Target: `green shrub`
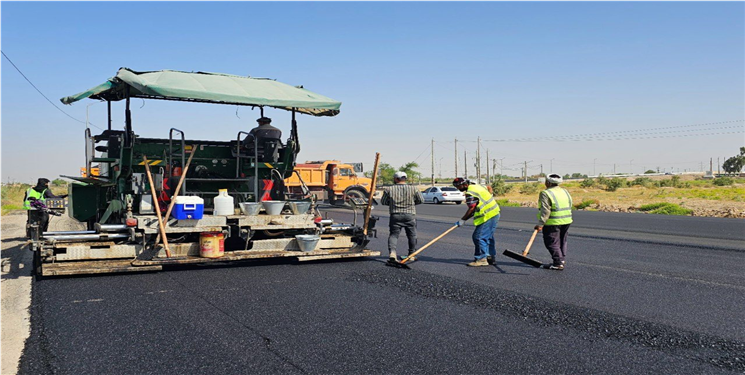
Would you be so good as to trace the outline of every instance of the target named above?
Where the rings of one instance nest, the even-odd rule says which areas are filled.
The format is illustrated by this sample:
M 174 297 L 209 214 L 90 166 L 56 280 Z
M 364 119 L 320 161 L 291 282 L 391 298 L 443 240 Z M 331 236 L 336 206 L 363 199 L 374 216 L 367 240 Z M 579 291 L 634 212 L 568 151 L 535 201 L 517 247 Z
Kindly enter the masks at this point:
M 724 186 L 733 185 L 734 183 L 734 179 L 730 177 L 720 177 L 715 179 L 714 179 L 712 183 L 717 186 Z
M 688 182 L 682 182 L 680 176 L 672 176 L 670 179 L 660 180 L 655 183 L 656 186 L 661 187 L 687 188 L 691 186 L 692 185 Z
M 526 183 L 521 185 L 519 192 L 522 194 L 526 194 L 528 195 L 537 193 L 542 185 L 536 182 L 537 183 Z
M 647 177 L 639 177 L 629 183 L 632 186 L 653 187 L 655 185 L 653 180 Z
M 587 178 L 580 182 L 580 186 L 584 188 L 590 188 L 594 186 L 595 184 L 595 180 L 590 178 Z
M 52 181 L 51 182 L 52 185 L 57 187 L 66 185 L 67 183 L 66 181 L 58 178 Z
M 626 180 L 618 177 L 615 177 L 611 179 L 606 179 L 604 186 L 605 185 L 606 186 L 605 190 L 612 192 L 616 191 L 619 188 L 625 187 L 626 185 Z
M 651 214 L 674 215 L 679 215 L 683 216 L 687 215 L 691 215 L 693 211 L 689 209 L 684 208 L 676 204 L 663 202 L 644 205 L 639 208 L 640 211 L 647 212 Z
M 578 210 L 584 209 L 592 205 L 596 205 L 600 203 L 599 202 L 597 199 L 587 199 L 578 204 L 575 205 L 575 208 Z
M 517 202 L 511 202 L 507 199 L 499 199 L 498 198 L 497 203 L 500 207 L 520 207 L 521 205 Z
M 492 186 L 493 192 L 496 195 L 500 196 L 505 195 L 511 191 L 514 187 L 514 185 L 510 184 L 511 185 L 506 184 L 504 180 L 500 178 L 493 182 L 491 186 Z

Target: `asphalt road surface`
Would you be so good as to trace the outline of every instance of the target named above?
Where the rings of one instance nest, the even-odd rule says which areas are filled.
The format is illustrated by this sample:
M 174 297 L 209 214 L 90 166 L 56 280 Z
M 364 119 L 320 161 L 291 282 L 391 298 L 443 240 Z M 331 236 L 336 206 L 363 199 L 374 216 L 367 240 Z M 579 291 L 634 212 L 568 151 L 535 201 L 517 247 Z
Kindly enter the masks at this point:
M 409 270 L 385 267 L 388 216 L 379 205 L 378 237 L 369 247 L 384 252 L 378 259 L 302 263 L 269 261 L 220 266 L 182 267 L 156 273 L 46 279 L 32 284 L 31 329 L 18 369 L 21 374 L 341 373 L 443 373 L 702 374 L 745 373 L 745 224 L 744 220 L 587 212 L 577 212 L 571 229 L 566 271 L 539 270 L 500 255 L 494 267 L 465 268 L 473 254 L 470 225 L 457 229 L 426 250 Z M 505 207 L 496 234 L 499 253 L 506 248 L 521 252 L 528 240 L 535 220 L 535 209 Z M 419 246 L 448 229 L 465 212 L 465 205 L 419 205 Z M 539 236 L 531 249 L 531 257 L 548 263 L 549 257 Z M 328 215 L 338 221 L 351 222 L 349 211 L 331 210 Z M 405 253 L 405 236 L 398 242 Z

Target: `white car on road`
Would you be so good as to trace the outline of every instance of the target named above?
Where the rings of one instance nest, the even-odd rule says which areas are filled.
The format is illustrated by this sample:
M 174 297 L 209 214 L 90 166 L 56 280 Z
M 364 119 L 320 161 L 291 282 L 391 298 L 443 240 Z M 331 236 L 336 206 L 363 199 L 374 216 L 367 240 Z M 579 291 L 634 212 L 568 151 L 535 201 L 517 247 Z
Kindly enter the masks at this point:
M 465 195 L 456 188 L 454 187 L 431 187 L 427 189 L 422 193 L 424 198 L 425 202 L 432 202 L 436 204 L 447 202 L 453 202 L 457 204 L 462 204 L 465 200 Z

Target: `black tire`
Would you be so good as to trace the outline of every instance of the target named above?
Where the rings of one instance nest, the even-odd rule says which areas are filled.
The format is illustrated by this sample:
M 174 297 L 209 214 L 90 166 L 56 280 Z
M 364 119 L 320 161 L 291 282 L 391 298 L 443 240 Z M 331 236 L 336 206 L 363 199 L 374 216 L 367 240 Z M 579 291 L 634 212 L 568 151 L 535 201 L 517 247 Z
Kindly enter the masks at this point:
M 369 194 L 367 192 L 360 188 L 351 188 L 346 191 L 344 195 L 345 199 L 345 201 L 349 199 L 350 197 L 361 198 L 365 198 L 365 199 L 369 198 Z
M 463 203 L 463 201 L 456 201 L 456 205 L 457 203 L 458 205 Z
M 433 199 L 433 203 L 436 204 L 441 204 L 442 202 L 441 203 L 437 197 L 434 197 Z

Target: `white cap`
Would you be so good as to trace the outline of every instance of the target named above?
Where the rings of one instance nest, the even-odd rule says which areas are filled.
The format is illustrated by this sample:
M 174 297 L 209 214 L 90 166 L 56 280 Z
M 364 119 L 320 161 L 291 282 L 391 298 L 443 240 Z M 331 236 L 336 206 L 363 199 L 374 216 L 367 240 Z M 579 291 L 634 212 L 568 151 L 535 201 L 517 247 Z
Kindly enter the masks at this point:
M 405 179 L 407 178 L 407 174 L 405 172 L 401 171 L 396 171 L 398 172 L 395 172 L 393 177 L 396 179 Z
M 552 174 L 547 177 L 547 181 L 550 183 L 557 184 L 559 184 L 563 182 L 563 180 L 561 176 L 556 174 Z

